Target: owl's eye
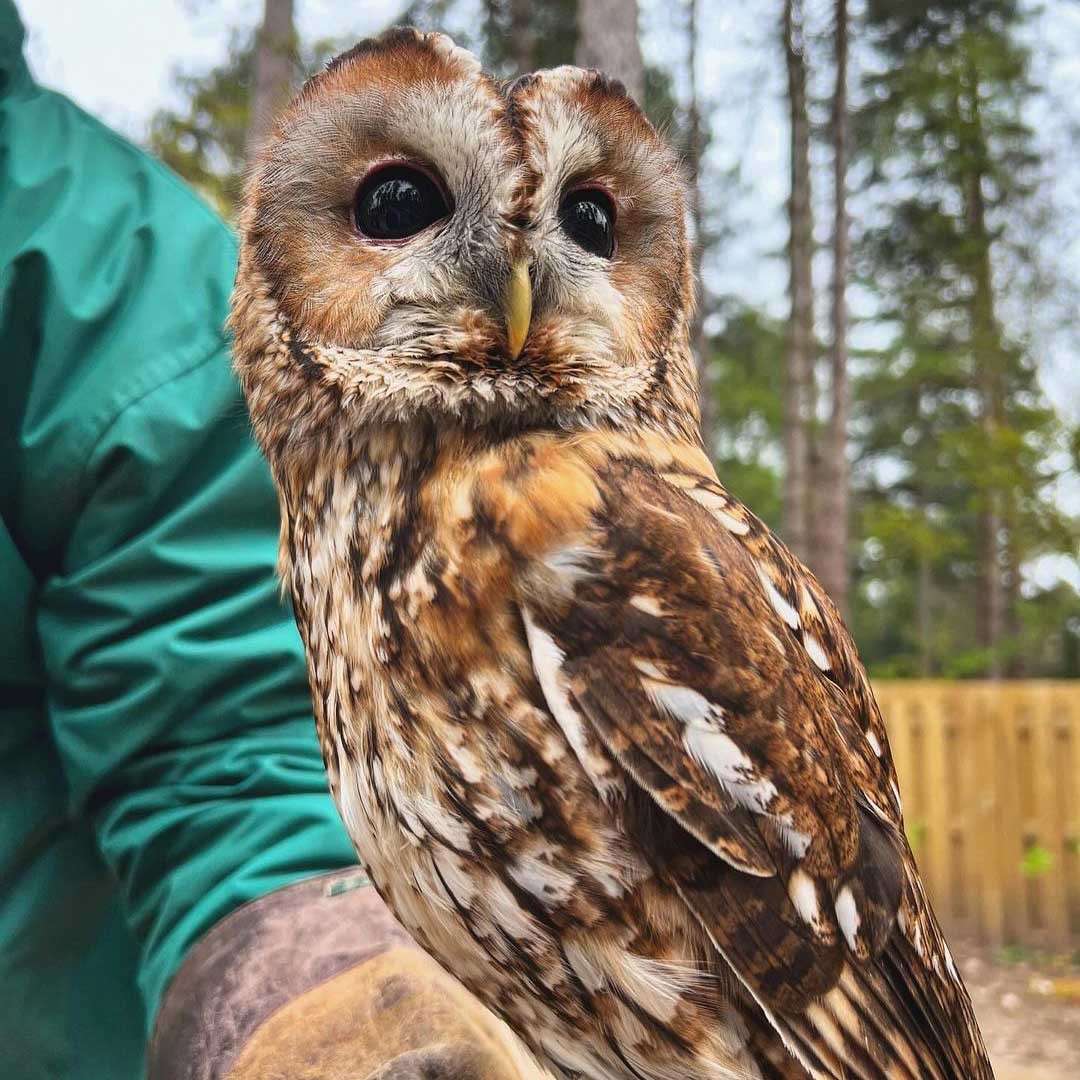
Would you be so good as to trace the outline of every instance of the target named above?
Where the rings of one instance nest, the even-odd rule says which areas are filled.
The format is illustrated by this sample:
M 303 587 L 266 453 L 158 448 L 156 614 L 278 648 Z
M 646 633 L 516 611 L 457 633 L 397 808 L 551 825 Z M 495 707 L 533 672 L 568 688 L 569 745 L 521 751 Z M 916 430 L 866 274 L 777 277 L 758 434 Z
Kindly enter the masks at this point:
M 603 191 L 593 188 L 573 190 L 563 199 L 559 212 L 560 223 L 566 234 L 586 251 L 608 260 L 613 256 L 615 247 L 615 209 L 611 198 Z
M 437 182 L 423 170 L 407 165 L 395 165 L 375 170 L 361 185 L 354 201 L 355 224 L 362 235 L 375 240 L 400 240 L 413 236 L 450 213 L 448 198 Z

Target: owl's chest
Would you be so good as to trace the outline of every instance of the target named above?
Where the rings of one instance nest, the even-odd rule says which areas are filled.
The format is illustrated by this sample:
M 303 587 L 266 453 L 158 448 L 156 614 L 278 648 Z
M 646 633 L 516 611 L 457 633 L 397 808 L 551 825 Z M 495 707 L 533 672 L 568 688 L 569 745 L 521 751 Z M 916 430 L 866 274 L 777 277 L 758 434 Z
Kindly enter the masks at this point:
M 601 895 L 607 891 L 607 858 L 599 853 L 611 836 L 610 822 L 566 738 L 549 713 L 534 672 L 515 595 L 511 553 L 476 494 L 475 481 L 455 482 L 453 469 L 431 468 L 435 480 L 409 475 L 417 454 L 407 460 L 383 459 L 307 483 L 305 498 L 290 505 L 287 555 L 298 617 L 306 644 L 315 713 L 331 786 L 357 849 L 376 874 L 380 865 L 398 880 L 430 872 L 402 865 L 418 853 L 499 851 L 531 861 L 532 844 L 546 845 L 545 861 L 571 864 L 584 859 Z M 561 877 L 552 886 L 560 896 L 566 891 Z
M 365 858 L 374 854 L 374 839 L 393 833 L 416 838 L 426 833 L 415 821 L 415 807 L 436 808 L 450 790 L 463 791 L 506 750 L 497 743 L 495 719 L 531 706 L 521 688 L 529 682 L 528 661 L 503 574 L 497 585 L 490 563 L 437 529 L 420 511 L 418 489 L 379 481 L 403 471 L 384 465 L 340 473 L 313 487 L 318 496 L 296 506 L 290 516 L 287 557 L 297 616 L 305 643 L 317 725 L 331 783 L 353 837 Z M 438 827 L 451 831 L 457 826 L 448 819 Z

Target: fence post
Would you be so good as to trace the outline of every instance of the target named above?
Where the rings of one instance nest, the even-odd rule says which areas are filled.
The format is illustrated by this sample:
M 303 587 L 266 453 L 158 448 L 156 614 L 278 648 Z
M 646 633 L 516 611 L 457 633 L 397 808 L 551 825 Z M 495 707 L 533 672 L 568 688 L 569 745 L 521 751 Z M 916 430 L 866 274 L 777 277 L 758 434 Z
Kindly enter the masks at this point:
M 997 945 L 1005 943 L 1007 930 L 1006 907 L 1001 870 L 1003 863 L 999 850 L 1002 839 L 998 826 L 1001 810 L 999 750 L 996 727 L 986 689 L 976 687 L 968 692 L 974 755 L 976 760 L 979 790 L 974 842 L 977 846 L 976 859 L 979 866 L 976 903 L 980 913 L 980 930 L 984 941 Z
M 1041 772 L 1045 771 L 1045 782 L 1034 785 L 1036 803 L 1037 843 L 1048 853 L 1050 861 L 1046 871 L 1037 878 L 1045 925 L 1050 944 L 1060 948 L 1066 946 L 1068 935 L 1068 917 L 1065 876 L 1067 807 L 1063 785 L 1070 779 L 1062 772 L 1059 748 L 1060 739 L 1051 686 L 1043 684 L 1031 687 L 1033 766 Z M 1073 783 L 1080 783 L 1080 778 L 1073 777 Z
M 935 899 L 935 908 L 948 917 L 953 915 L 952 878 L 949 867 L 951 823 L 949 819 L 947 800 L 946 737 L 949 720 L 944 705 L 941 689 L 936 687 L 924 695 L 921 707 L 922 725 L 922 744 L 926 774 L 924 783 L 926 828 L 926 848 L 925 869 L 928 885 Z

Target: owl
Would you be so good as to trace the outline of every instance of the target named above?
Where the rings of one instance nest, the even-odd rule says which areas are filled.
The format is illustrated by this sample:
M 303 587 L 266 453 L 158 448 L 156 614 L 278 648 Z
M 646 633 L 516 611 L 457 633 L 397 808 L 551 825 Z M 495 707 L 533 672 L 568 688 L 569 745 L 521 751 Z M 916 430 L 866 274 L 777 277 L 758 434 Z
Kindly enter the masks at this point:
M 813 575 L 719 482 L 702 444 L 688 328 L 694 302 L 679 162 L 620 86 L 599 73 L 564 67 L 501 83 L 443 35 L 398 29 L 348 50 L 302 88 L 254 167 L 241 219 L 241 255 L 231 317 L 237 370 L 282 502 L 281 567 L 305 645 L 317 724 L 331 789 L 354 844 L 380 894 L 420 945 L 502 1017 L 556 1076 L 606 1080 L 717 1080 L 729 1077 L 985 1078 L 992 1075 L 967 994 L 926 898 L 908 845 L 885 728 L 849 635 Z

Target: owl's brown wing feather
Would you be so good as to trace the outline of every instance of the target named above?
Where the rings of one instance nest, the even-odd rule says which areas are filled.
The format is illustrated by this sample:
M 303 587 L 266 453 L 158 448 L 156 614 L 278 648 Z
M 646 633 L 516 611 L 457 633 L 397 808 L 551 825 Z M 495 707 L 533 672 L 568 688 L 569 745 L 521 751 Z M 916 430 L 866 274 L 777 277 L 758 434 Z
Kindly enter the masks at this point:
M 991 1075 L 968 999 L 923 895 L 907 843 L 884 728 L 846 631 L 816 582 L 764 528 L 709 477 L 679 470 L 664 472 L 645 461 L 613 457 L 600 472 L 601 504 L 587 535 L 550 554 L 526 579 L 523 615 L 537 675 L 552 713 L 574 744 L 581 724 L 589 725 L 634 783 L 616 808 L 662 878 L 679 895 L 796 1055 L 816 1075 L 841 1077 L 982 1077 Z

